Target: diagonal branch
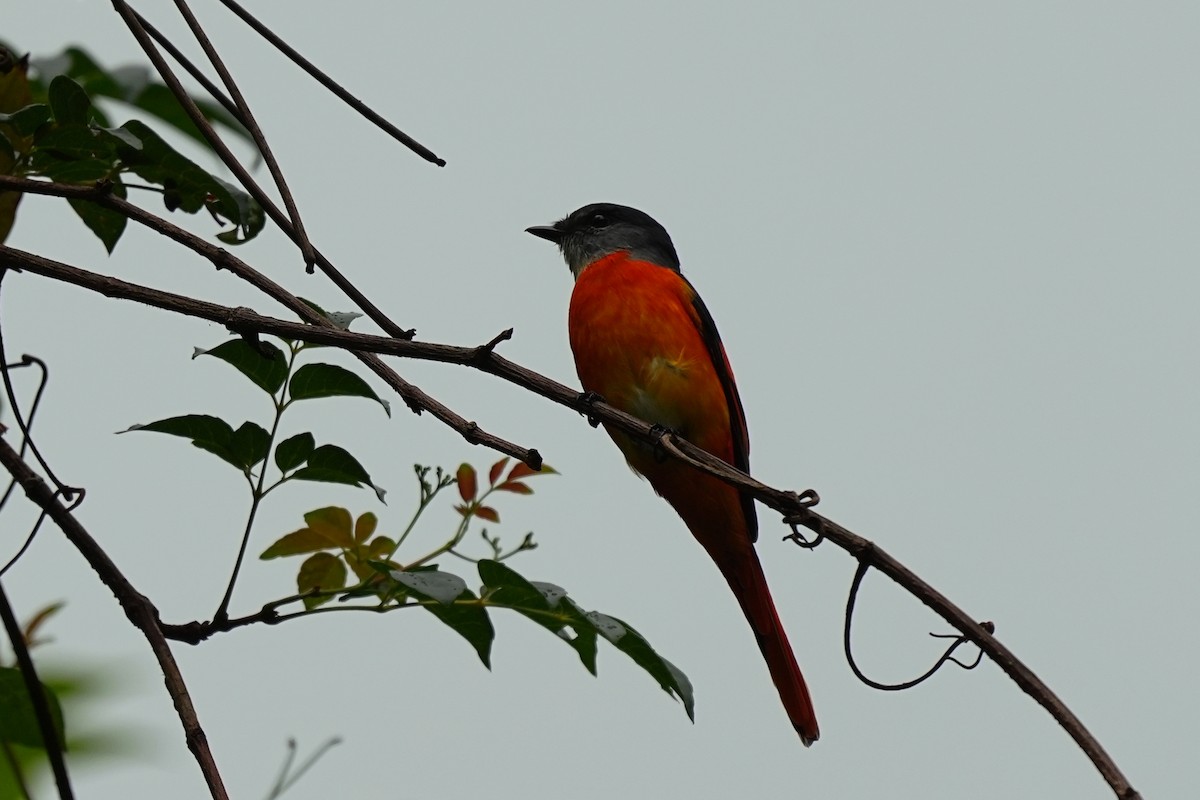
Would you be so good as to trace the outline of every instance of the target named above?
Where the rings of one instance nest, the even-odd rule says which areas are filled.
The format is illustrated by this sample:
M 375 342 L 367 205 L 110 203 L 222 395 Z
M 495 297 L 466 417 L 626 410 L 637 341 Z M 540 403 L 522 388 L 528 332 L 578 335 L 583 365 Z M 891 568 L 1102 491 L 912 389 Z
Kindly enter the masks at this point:
M 121 213 L 203 256 L 219 269 L 226 269 L 272 298 L 312 325 L 337 331 L 333 324 L 285 289 L 232 254 L 133 204 L 111 195 L 104 186 L 79 186 L 0 176 L 0 188 L 9 188 L 32 194 L 40 194 L 92 201 Z M 403 378 L 369 350 L 354 350 L 354 355 L 394 390 L 414 413 L 428 411 L 436 418 L 456 431 L 469 443 L 483 445 L 518 459 L 533 467 L 540 467 L 541 457 L 536 449 L 525 448 L 492 434 L 457 413 Z M 404 341 L 385 337 L 375 337 L 389 341 Z
M 285 321 L 259 315 L 247 309 L 220 306 L 91 273 L 7 247 L 0 247 L 0 264 L 72 283 L 98 292 L 221 323 L 238 333 L 264 333 L 341 347 L 361 356 L 368 352 L 461 365 L 493 375 L 598 420 L 638 440 L 660 447 L 665 453 L 742 490 L 783 515 L 789 521 L 807 527 L 867 565 L 876 568 L 930 608 L 988 655 L 1018 686 L 1049 712 L 1086 754 L 1120 800 L 1136 800 L 1140 797 L 1108 754 L 1078 718 L 1038 676 L 981 624 L 877 545 L 813 511 L 811 497 L 767 486 L 687 441 L 496 354 L 489 343 L 476 348 L 407 341 Z
M 265 161 L 285 206 L 290 221 L 295 231 L 307 271 L 312 272 L 316 257 L 294 199 L 281 169 L 265 137 L 241 91 L 209 38 L 185 0 L 175 0 L 175 4 L 228 91 L 232 100 L 238 107 L 242 121 L 250 133 Z
M 362 102 L 314 65 L 261 22 L 254 17 L 234 0 L 220 0 L 220 2 L 241 19 L 250 27 L 336 96 L 396 140 L 426 160 L 443 168 L 447 162 L 406 134 Z
M 184 730 L 187 745 L 199 765 L 214 800 L 228 800 L 228 796 L 186 686 L 167 641 L 159 627 L 159 615 L 152 603 L 132 586 L 105 552 L 76 519 L 60 502 L 48 485 L 26 464 L 4 439 L 0 436 L 0 464 L 11 473 L 31 500 L 45 511 L 56 522 L 67 538 L 84 557 L 116 597 L 131 623 L 140 630 L 149 643 L 163 674 L 166 686 Z

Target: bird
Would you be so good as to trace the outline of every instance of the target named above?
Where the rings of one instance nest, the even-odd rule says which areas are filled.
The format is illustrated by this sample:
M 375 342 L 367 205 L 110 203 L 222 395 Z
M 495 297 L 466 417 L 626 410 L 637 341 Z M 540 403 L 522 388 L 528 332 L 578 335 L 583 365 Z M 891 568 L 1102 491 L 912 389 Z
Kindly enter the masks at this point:
M 667 230 L 647 213 L 624 205 L 597 203 L 583 206 L 553 224 L 527 228 L 526 232 L 557 245 L 575 279 L 568 312 L 568 336 L 585 397 L 597 398 L 648 423 L 677 434 L 743 472 L 749 472 L 749 439 L 744 410 L 716 324 L 694 287 L 682 274 L 680 260 Z M 754 544 L 758 528 L 753 498 L 718 479 L 665 455 L 661 448 L 633 438 L 606 424 L 605 428 L 634 471 L 643 476 L 674 509 L 720 570 L 749 622 L 788 717 L 806 747 L 820 738 L 811 696 L 773 602 Z

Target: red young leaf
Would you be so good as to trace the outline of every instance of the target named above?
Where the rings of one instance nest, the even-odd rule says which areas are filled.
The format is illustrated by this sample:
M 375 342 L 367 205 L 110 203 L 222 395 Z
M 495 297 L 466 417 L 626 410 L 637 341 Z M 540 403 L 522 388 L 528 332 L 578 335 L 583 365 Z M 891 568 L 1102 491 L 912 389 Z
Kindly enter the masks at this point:
M 511 481 L 537 474 L 537 472 L 522 462 L 517 462 L 509 473 L 507 481 Z
M 525 484 L 518 481 L 509 480 L 495 487 L 496 489 L 525 495 L 533 494 L 533 490 Z
M 510 460 L 509 457 L 504 457 L 495 463 L 491 468 L 489 474 L 489 482 L 491 485 L 495 485 L 508 461 Z
M 461 515 L 465 517 L 470 516 L 470 512 L 468 506 L 464 505 L 456 505 L 453 509 Z
M 456 477 L 460 495 L 465 502 L 469 502 L 475 499 L 477 492 L 477 479 L 475 470 L 469 463 L 462 463 L 457 471 Z
M 500 521 L 498 513 L 495 509 L 487 506 L 480 506 L 475 509 L 474 514 L 476 516 L 494 523 L 499 523 Z

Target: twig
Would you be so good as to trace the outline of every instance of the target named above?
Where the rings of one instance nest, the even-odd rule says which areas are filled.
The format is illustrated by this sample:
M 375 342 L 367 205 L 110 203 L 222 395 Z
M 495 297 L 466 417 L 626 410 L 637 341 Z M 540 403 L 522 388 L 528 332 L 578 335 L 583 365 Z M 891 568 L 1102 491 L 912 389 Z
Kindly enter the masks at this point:
M 63 756 L 63 744 L 59 739 L 48 702 L 27 647 L 19 624 L 2 586 L 0 586 L 0 619 L 13 647 L 17 663 L 30 699 L 61 800 L 73 800 L 74 796 Z
M 47 512 L 115 596 L 132 624 L 140 630 L 149 643 L 157 660 L 183 728 L 187 745 L 199 765 L 214 800 L 228 800 L 228 796 L 184 681 L 167 641 L 158 627 L 158 612 L 151 602 L 131 585 L 105 552 L 76 519 L 58 500 L 53 491 L 19 456 L 0 436 L 0 464 L 13 475 L 31 500 Z
M 20 362 L 8 363 L 3 363 L 3 356 L 0 355 L 0 368 L 7 374 L 9 370 L 30 366 L 37 366 L 40 370 L 41 376 L 27 415 L 24 419 L 25 425 L 31 429 L 40 406 L 41 400 L 48 382 L 48 368 L 45 362 L 41 359 L 28 354 L 23 354 Z M 0 499 L 0 510 L 6 504 L 16 484 L 12 479 Z M 27 437 L 23 437 L 19 453 L 23 459 L 30 442 Z M 14 417 L 20 415 L 20 411 L 16 406 L 12 396 L 15 392 L 8 395 L 13 406 Z M 3 343 L 0 339 L 0 354 L 3 353 Z M 6 395 L 9 387 L 7 384 L 11 382 L 10 378 L 6 385 Z M 0 570 L 1 576 L 4 570 Z
M 440 167 L 444 167 L 446 162 L 382 117 L 315 66 L 237 3 L 232 0 L 221 0 L 221 2 L 249 26 L 330 91 L 371 122 L 417 154 Z
M 280 303 L 312 325 L 338 332 L 330 322 L 289 292 L 227 251 L 208 242 L 131 203 L 113 196 L 101 187 L 78 186 L 0 176 L 0 188 L 10 188 L 29 193 L 90 200 L 119 212 L 185 246 L 204 257 L 219 269 L 226 269 Z M 416 414 L 427 410 L 436 418 L 456 431 L 469 443 L 482 445 L 519 459 L 535 468 L 540 467 L 541 457 L 535 449 L 527 449 L 487 432 L 402 378 L 368 349 L 354 352 L 355 356 L 394 390 Z M 384 337 L 374 338 L 390 341 L 403 341 Z M 22 253 L 5 248 L 9 254 Z M 41 259 L 46 264 L 57 263 Z M 40 258 L 26 253 L 32 259 Z
M 265 161 L 282 199 L 290 221 L 295 231 L 308 273 L 313 273 L 316 257 L 294 199 L 276 159 L 249 106 L 231 74 L 185 0 L 175 0 L 176 6 L 211 63 L 240 111 L 243 123 L 250 133 Z
M 196 105 L 165 61 L 146 31 L 140 26 L 133 10 L 125 0 L 112 0 L 113 4 L 155 67 L 164 82 L 176 97 L 190 118 L 221 160 L 229 168 L 277 226 L 298 244 L 300 240 L 288 217 L 276 206 L 235 157 Z M 407 333 L 378 308 L 318 251 L 314 251 L 317 265 L 359 308 L 388 334 L 403 337 Z
M 884 573 L 975 643 L 1028 694 L 1044 707 L 1078 744 L 1121 800 L 1134 800 L 1140 797 L 1100 744 L 1059 698 L 1024 664 L 979 623 L 876 545 L 813 511 L 811 496 L 769 487 L 674 434 L 660 430 L 599 400 L 590 399 L 570 388 L 485 349 L 413 342 L 313 327 L 263 317 L 245 309 L 233 309 L 164 293 L 80 270 L 6 247 L 0 247 L 0 263 L 71 282 L 92 290 L 219 322 L 237 332 L 254 331 L 342 347 L 356 353 L 372 352 L 467 366 L 496 376 L 581 413 L 591 415 L 635 439 L 659 446 L 668 454 L 743 491 L 783 515 L 788 520 L 806 527 Z

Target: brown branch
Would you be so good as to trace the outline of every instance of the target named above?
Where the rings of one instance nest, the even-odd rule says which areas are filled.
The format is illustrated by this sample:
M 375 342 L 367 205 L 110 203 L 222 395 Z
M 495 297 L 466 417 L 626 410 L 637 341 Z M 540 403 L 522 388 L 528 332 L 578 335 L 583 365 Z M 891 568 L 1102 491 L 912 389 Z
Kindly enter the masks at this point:
M 61 800 L 73 800 L 74 796 L 63 756 L 63 743 L 59 739 L 45 691 L 39 679 L 19 624 L 2 586 L 0 586 L 0 622 L 5 630 L 13 648 L 17 664 L 25 684 L 56 784 Z
M 1134 800 L 1140 797 L 1101 745 L 1064 703 L 1025 665 L 988 630 L 877 545 L 813 511 L 811 498 L 765 485 L 670 432 L 664 432 L 601 401 L 591 399 L 570 388 L 494 353 L 491 342 L 477 348 L 407 341 L 312 326 L 265 317 L 246 309 L 235 309 L 175 295 L 80 270 L 6 247 L 0 247 L 0 263 L 78 285 L 98 292 L 221 323 L 238 333 L 259 332 L 341 347 L 360 354 L 369 352 L 460 365 L 486 372 L 560 404 L 597 419 L 637 439 L 660 447 L 667 453 L 750 494 L 794 523 L 806 526 L 859 560 L 881 571 L 965 635 L 1004 670 L 1022 690 L 1045 708 L 1088 756 L 1119 799 Z
M 151 602 L 131 585 L 107 554 L 59 500 L 51 489 L 0 436 L 0 462 L 20 484 L 28 497 L 51 517 L 115 596 L 131 623 L 140 630 L 150 645 L 163 674 L 165 683 L 183 727 L 187 745 L 199 765 L 214 800 L 228 800 L 228 796 L 184 681 L 167 641 L 159 628 L 158 612 Z
M 227 251 L 210 243 L 131 203 L 111 195 L 105 188 L 51 183 L 0 175 L 0 188 L 9 188 L 28 193 L 89 200 L 117 211 L 203 256 L 219 269 L 227 270 L 249 283 L 311 324 L 334 331 L 338 330 L 326 319 L 285 289 Z M 469 443 L 482 445 L 518 459 L 535 468 L 541 466 L 541 457 L 536 449 L 525 448 L 488 432 L 455 412 L 403 378 L 369 350 L 353 350 L 354 355 L 394 390 L 414 413 L 429 412 L 436 418 L 456 431 Z M 401 338 L 375 337 L 380 340 L 402 342 Z M 310 332 L 312 327 L 300 326 Z
M 114 6 L 155 67 L 164 82 L 180 102 L 185 111 L 218 156 L 277 226 L 299 245 L 300 240 L 298 233 L 289 220 L 251 177 L 198 108 L 168 65 L 146 31 L 139 23 L 135 12 L 125 0 L 111 0 Z M 394 336 L 405 336 L 406 332 L 376 306 L 326 258 L 319 251 L 314 250 L 316 264 L 360 309 L 387 333 Z
M 341 100 L 346 103 L 368 120 L 399 142 L 426 160 L 444 168 L 447 162 L 406 134 L 362 102 L 310 62 L 236 2 L 232 0 L 219 0 L 256 32 L 264 38 Z
M 242 120 L 261 153 L 283 201 L 290 221 L 295 231 L 299 246 L 308 272 L 312 273 L 316 257 L 294 199 L 281 169 L 258 123 L 238 86 L 209 38 L 185 0 L 174 0 L 177 8 L 218 74 L 240 112 Z

